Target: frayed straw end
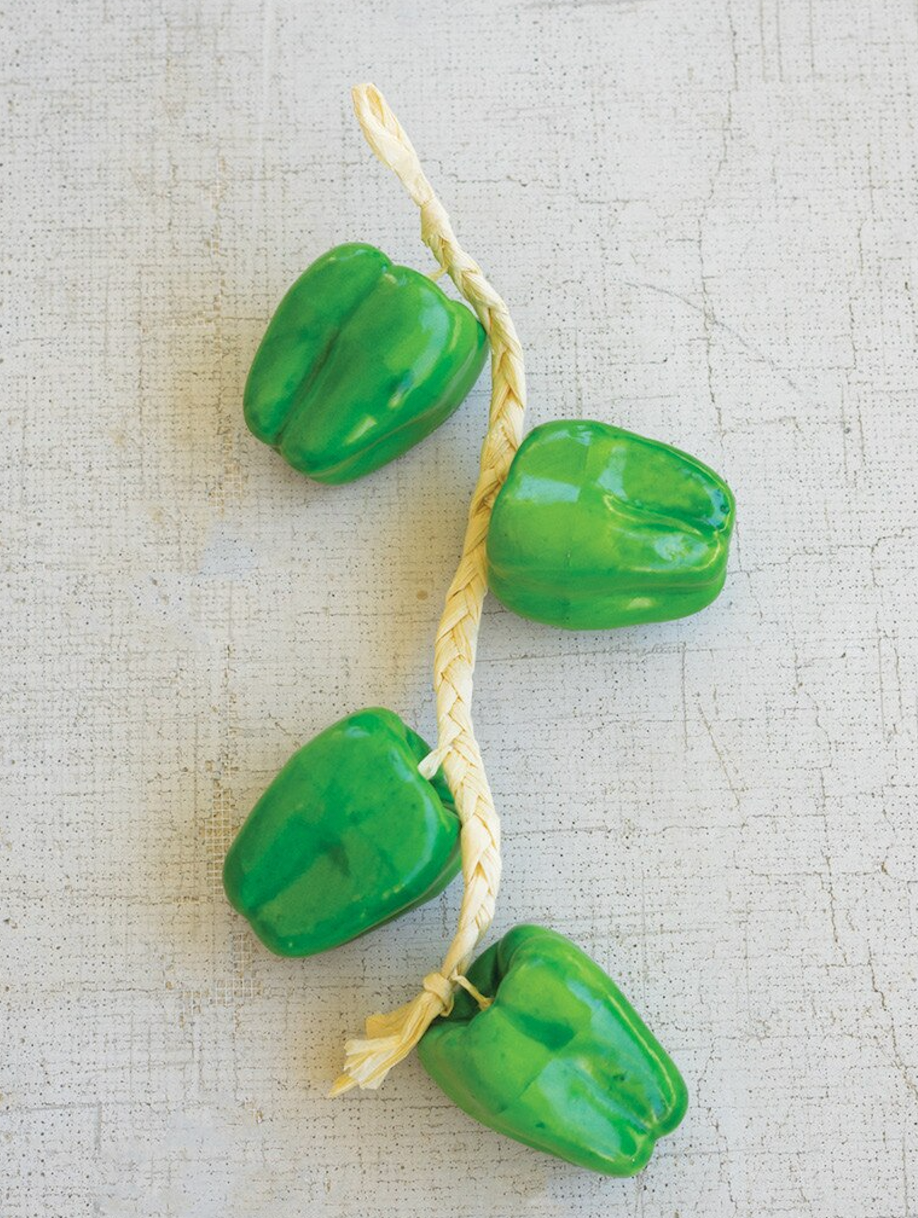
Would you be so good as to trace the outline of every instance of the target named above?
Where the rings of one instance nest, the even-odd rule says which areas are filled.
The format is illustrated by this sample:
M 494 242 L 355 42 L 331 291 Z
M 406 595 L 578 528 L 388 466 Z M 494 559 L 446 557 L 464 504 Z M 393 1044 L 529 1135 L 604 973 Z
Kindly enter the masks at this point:
M 350 1090 L 357 1085 L 355 1080 L 351 1079 L 348 1075 L 342 1074 L 337 1079 L 327 1094 L 327 1098 L 334 1098 Z
M 341 1095 L 355 1086 L 365 1089 L 377 1089 L 391 1069 L 407 1056 L 420 1040 L 433 1020 L 445 1012 L 451 1004 L 451 992 L 444 998 L 443 994 L 426 989 L 412 1001 L 388 1015 L 375 1014 L 366 1020 L 366 1037 L 347 1041 L 345 1045 L 345 1058 L 344 1071 L 331 1088 L 329 1098 Z

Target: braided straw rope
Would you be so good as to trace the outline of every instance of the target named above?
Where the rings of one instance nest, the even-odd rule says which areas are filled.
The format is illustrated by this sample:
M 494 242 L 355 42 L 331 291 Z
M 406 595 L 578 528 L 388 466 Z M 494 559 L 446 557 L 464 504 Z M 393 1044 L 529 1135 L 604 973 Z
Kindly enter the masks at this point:
M 464 890 L 457 931 L 439 970 L 425 976 L 422 990 L 410 1003 L 387 1015 L 373 1015 L 366 1021 L 366 1038 L 347 1041 L 344 1071 L 330 1092 L 334 1096 L 355 1087 L 377 1088 L 391 1068 L 409 1053 L 435 1018 L 451 1011 L 456 985 L 463 985 L 483 1006 L 488 1003 L 463 976 L 476 946 L 491 923 L 500 878 L 499 823 L 471 720 L 472 680 L 482 603 L 487 590 L 485 546 L 491 510 L 521 439 L 525 397 L 524 367 L 520 343 L 506 304 L 486 280 L 479 266 L 459 247 L 447 213 L 435 195 L 411 143 L 380 92 L 370 83 L 352 89 L 354 110 L 366 138 L 376 156 L 396 174 L 421 212 L 421 237 L 478 316 L 490 339 L 492 384 L 489 425 L 481 453 L 480 473 L 471 501 L 461 559 L 447 596 L 435 643 L 434 683 L 437 704 L 438 746 L 418 767 L 428 779 L 442 766 L 460 816 Z

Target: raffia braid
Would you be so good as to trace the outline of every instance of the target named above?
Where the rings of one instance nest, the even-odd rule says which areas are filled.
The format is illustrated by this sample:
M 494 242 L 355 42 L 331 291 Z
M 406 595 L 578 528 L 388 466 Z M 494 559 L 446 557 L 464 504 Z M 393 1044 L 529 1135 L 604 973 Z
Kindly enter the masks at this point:
M 447 595 L 435 642 L 434 679 L 437 707 L 438 741 L 436 749 L 420 764 L 420 772 L 429 779 L 442 764 L 461 822 L 461 846 L 464 889 L 457 930 L 439 970 L 425 976 L 420 994 L 389 1015 L 374 1015 L 366 1020 L 366 1037 L 346 1042 L 344 1071 L 331 1090 L 333 1096 L 355 1087 L 377 1088 L 391 1068 L 412 1050 L 434 1019 L 451 1011 L 456 985 L 471 988 L 463 976 L 479 940 L 491 924 L 501 872 L 499 822 L 472 724 L 471 707 L 476 646 L 483 601 L 487 590 L 485 546 L 491 510 L 521 440 L 526 393 L 522 349 L 506 304 L 487 281 L 479 266 L 459 246 L 447 213 L 435 195 L 411 143 L 380 92 L 370 83 L 352 89 L 353 107 L 366 139 L 377 157 L 396 173 L 421 212 L 421 236 L 478 316 L 490 339 L 492 385 L 489 424 L 482 450 L 479 476 L 471 501 L 460 563 Z M 489 1000 L 476 996 L 483 1006 Z

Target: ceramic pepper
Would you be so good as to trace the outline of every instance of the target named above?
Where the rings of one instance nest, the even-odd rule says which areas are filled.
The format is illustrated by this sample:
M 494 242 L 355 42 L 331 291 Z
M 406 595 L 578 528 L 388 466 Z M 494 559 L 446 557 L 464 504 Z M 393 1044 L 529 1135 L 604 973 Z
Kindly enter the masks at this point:
M 244 392 L 244 415 L 251 433 L 280 452 L 290 465 L 322 483 L 343 483 L 365 475 L 404 453 L 447 419 L 459 406 L 480 374 L 487 353 L 485 332 L 467 305 L 449 299 L 431 279 L 407 267 L 394 265 L 378 248 L 353 242 L 333 248 L 311 265 L 292 286 L 276 310 L 253 361 Z
M 674 1130 L 686 1112 L 688 1094 L 678 1069 L 613 981 L 574 943 L 556 932 L 537 926 L 520 924 L 477 958 L 466 977 L 490 1004 L 483 1010 L 472 995 L 459 989 L 451 1013 L 431 1025 L 417 1048 L 424 1068 L 458 1106 L 484 1124 L 523 1143 L 589 1169 L 613 1176 L 632 1176 L 647 1164 L 658 1139 Z
M 298 750 L 276 776 L 243 824 L 225 859 L 223 883 L 231 905 L 248 919 L 259 938 L 271 950 L 283 956 L 308 956 L 344 943 L 434 897 L 450 882 L 460 867 L 459 819 L 442 771 L 429 781 L 418 773 L 418 764 L 431 750 L 393 711 L 373 708 L 347 716 Z
M 673 447 L 600 422 L 561 419 L 534 428 L 521 444 L 493 508 L 487 542 L 488 580 L 491 590 L 508 609 L 533 620 L 573 629 L 599 629 L 663 621 L 692 614 L 712 603 L 723 587 L 735 509 L 733 494 L 723 479 L 697 459 Z

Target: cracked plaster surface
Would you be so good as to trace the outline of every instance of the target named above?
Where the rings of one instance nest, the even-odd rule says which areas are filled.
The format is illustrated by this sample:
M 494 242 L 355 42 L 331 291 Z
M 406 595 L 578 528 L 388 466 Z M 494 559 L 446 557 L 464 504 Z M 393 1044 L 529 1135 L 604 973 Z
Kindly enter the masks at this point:
M 895 1218 L 918 1215 L 918 729 L 916 256 L 918 11 L 911 0 L 615 0 L 319 5 L 251 0 L 12 6 L 0 17 L 3 276 L 0 381 L 8 412 L 0 497 L 4 810 L 0 822 L 0 1214 L 5 1218 L 412 1215 Z M 348 85 L 369 77 L 387 92 L 467 246 L 509 301 L 527 352 L 531 420 L 591 416 L 678 444 L 722 471 L 738 495 L 739 521 L 725 595 L 696 619 L 610 635 L 553 632 L 486 605 L 476 686 L 477 726 L 504 827 L 504 877 L 493 934 L 527 919 L 570 934 L 613 974 L 685 1072 L 690 1113 L 638 1180 L 605 1181 L 536 1154 L 474 1125 L 409 1060 L 378 1094 L 326 1101 L 342 1045 L 369 1011 L 400 1004 L 439 957 L 458 912 L 458 890 L 330 956 L 301 962 L 272 959 L 228 908 L 219 889 L 223 852 L 254 799 L 294 748 L 344 712 L 381 702 L 431 734 L 430 653 L 436 618 L 456 557 L 488 402 L 485 380 L 446 427 L 393 466 L 345 488 L 311 486 L 245 433 L 239 408 L 244 375 L 271 309 L 301 268 L 336 241 L 363 239 L 425 269 L 414 210 L 364 147 L 348 109 Z

